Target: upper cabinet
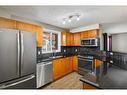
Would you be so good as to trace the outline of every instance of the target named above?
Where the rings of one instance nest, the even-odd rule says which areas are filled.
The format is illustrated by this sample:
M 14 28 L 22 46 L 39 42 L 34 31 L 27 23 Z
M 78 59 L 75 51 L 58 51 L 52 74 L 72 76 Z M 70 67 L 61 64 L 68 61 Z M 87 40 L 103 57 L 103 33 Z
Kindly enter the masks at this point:
M 43 35 L 42 37 L 43 34 L 42 27 L 35 25 L 31 24 L 18 21 L 16 21 L 16 25 L 17 29 L 24 31 L 32 32 L 36 32 L 36 35 L 37 47 L 42 47 Z
M 81 38 L 94 38 L 98 37 L 98 30 L 90 30 L 88 31 L 82 31 L 81 34 Z
M 73 34 L 69 32 L 62 32 L 62 38 L 61 36 L 62 40 L 61 38 L 62 44 L 62 46 L 73 46 Z
M 62 33 L 61 38 L 61 40 L 62 46 L 66 46 L 67 42 L 65 41 L 67 41 L 67 37 L 66 32 L 62 32 L 61 35 Z
M 99 33 L 98 34 L 98 30 L 87 30 L 89 31 L 85 31 L 74 33 L 66 32 L 62 32 L 62 38 L 61 36 L 62 40 L 61 38 L 62 44 L 62 46 L 80 46 L 80 40 L 83 38 L 97 38 Z
M 2 17 L 0 17 L 0 28 L 4 28 L 15 29 L 26 31 L 31 32 L 36 32 L 36 35 L 37 47 L 42 47 L 42 46 L 43 36 L 42 38 L 43 32 L 42 27 L 39 27 L 41 26 L 31 24 L 18 21 L 4 18 Z
M 14 20 L 8 19 L 1 17 L 0 18 L 0 28 L 7 28 L 12 29 L 16 29 L 16 21 Z
M 98 30 L 89 30 L 88 33 L 88 38 L 94 38 L 98 37 Z
M 80 37 L 81 33 L 79 32 L 77 33 L 75 33 L 73 34 L 74 40 L 73 46 L 80 46 L 81 35 Z
M 81 38 L 88 38 L 88 31 L 82 31 L 81 34 Z

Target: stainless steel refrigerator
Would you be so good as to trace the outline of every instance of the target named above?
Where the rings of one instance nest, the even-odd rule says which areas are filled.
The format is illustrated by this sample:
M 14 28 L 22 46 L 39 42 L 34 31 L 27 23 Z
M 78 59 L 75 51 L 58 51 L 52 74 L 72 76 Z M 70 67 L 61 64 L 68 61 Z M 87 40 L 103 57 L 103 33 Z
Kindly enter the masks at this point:
M 31 89 L 36 88 L 36 68 L 36 34 L 33 32 L 29 32 L 17 30 L 9 29 L 0 29 L 0 88 L 11 89 L 27 89 L 25 88 Z

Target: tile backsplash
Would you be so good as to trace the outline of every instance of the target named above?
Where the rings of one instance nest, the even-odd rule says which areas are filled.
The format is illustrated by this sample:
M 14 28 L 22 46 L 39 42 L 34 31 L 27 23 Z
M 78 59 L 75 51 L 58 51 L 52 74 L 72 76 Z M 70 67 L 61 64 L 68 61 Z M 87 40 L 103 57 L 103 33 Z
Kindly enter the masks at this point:
M 92 51 L 93 52 L 97 50 L 99 50 L 99 48 L 88 48 L 81 46 L 61 46 L 61 52 L 51 53 L 47 53 L 43 54 L 42 51 L 42 49 L 41 48 L 37 48 L 37 60 L 41 60 L 46 59 L 53 56 L 64 56 L 77 55 L 81 54 L 81 55 L 90 53 Z

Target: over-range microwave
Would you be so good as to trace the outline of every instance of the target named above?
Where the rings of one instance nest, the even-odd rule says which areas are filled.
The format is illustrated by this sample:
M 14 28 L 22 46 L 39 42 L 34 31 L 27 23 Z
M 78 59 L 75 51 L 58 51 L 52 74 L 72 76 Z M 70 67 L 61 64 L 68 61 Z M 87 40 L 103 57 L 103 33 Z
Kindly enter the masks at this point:
M 84 38 L 82 39 L 81 40 L 81 46 L 96 47 L 98 46 L 99 38 Z

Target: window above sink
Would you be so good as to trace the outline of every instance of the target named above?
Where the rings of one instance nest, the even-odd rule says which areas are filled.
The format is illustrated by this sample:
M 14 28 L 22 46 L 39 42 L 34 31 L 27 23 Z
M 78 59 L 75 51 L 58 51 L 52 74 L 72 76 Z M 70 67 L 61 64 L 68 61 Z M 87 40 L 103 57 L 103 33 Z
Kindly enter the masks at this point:
M 51 53 L 55 51 L 56 52 L 60 52 L 61 50 L 61 32 L 53 30 L 45 29 L 44 28 L 43 36 L 43 40 L 42 53 Z

